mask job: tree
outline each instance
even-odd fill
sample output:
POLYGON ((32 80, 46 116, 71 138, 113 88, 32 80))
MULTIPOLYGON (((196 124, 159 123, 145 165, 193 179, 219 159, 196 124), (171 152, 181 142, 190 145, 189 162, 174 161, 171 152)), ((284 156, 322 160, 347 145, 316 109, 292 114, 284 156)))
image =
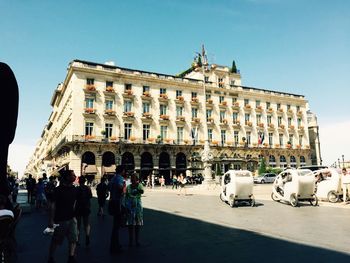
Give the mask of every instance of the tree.
POLYGON ((234 60, 233 60, 231 69, 231 73, 237 73, 237 68, 234 60))
POLYGON ((260 161, 258 172, 259 175, 265 173, 266 173, 266 163, 265 158, 261 158, 260 161))

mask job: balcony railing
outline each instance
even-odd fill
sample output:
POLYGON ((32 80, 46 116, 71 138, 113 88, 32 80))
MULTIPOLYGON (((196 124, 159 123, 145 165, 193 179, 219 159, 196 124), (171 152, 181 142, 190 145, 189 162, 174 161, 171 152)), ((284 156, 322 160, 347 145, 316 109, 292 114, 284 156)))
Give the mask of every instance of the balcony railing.
POLYGON ((96 112, 97 111, 93 108, 85 108, 84 111, 84 113, 89 114, 95 114, 96 112))

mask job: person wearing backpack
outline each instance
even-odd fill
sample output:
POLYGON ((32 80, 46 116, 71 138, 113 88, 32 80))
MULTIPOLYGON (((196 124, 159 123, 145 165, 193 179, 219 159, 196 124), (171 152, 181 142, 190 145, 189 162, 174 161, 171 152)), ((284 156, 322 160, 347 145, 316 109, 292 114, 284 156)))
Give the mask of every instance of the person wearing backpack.
POLYGON ((80 176, 79 179, 79 185, 77 188, 77 195, 76 212, 78 231, 78 244, 79 242, 79 238, 80 234, 81 224, 83 222, 85 233, 86 238, 85 241, 86 246, 89 246, 90 242, 90 228, 89 216, 91 212, 91 208, 90 199, 92 198, 92 194, 91 190, 89 186, 85 185, 86 181, 86 180, 85 176, 80 176))

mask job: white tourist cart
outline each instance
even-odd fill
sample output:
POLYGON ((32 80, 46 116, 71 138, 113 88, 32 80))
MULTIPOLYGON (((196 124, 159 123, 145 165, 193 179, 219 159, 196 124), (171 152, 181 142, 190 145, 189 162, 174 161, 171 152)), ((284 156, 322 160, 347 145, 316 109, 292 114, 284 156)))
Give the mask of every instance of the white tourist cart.
POLYGON ((342 194, 342 184, 341 175, 337 169, 333 168, 326 168, 324 169, 318 170, 313 172, 315 177, 315 178, 319 178, 320 181, 317 184, 316 196, 320 199, 324 200, 328 200, 330 202, 334 203, 338 202, 339 199, 342 194))
POLYGON ((317 196, 315 194, 315 178, 311 170, 305 169, 287 169, 279 174, 276 178, 273 184, 272 192, 271 197, 274 201, 280 201, 289 203, 294 207, 298 206, 299 202, 304 201, 309 201, 312 206, 317 206, 318 202, 317 196))
POLYGON ((253 194, 253 176, 251 172, 247 170, 229 170, 222 176, 220 198, 221 200, 228 203, 232 207, 236 206, 241 202, 248 202, 251 206, 255 206, 255 200, 253 194))

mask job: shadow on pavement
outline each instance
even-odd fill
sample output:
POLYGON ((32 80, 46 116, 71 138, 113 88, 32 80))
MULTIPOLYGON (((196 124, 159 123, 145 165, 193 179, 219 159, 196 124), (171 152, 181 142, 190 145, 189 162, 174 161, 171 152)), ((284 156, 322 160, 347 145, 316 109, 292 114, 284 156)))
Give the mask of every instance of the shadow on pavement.
MULTIPOLYGON (((180 213, 172 214, 144 208, 144 217, 145 225, 141 231, 141 247, 127 248, 127 229, 122 229, 121 241, 125 248, 123 254, 112 256, 108 253, 111 224, 111 216, 97 217, 95 212, 91 214, 92 230, 90 247, 80 246, 77 250, 77 256, 78 262, 92 263, 99 262, 216 262, 280 262, 286 263, 291 262, 346 262, 350 260, 349 255, 330 250, 299 244, 265 236, 252 232, 222 226, 184 217, 180 213)), ((49 243, 52 237, 43 235, 43 231, 47 224, 47 216, 45 211, 34 211, 30 214, 24 215, 18 226, 16 234, 18 246, 18 262, 46 262, 49 243)), ((56 254, 56 262, 66 262, 67 256, 67 241, 59 248, 56 254)), ((93 211, 97 211, 96 200, 93 200, 93 211)), ((81 243, 85 243, 83 238, 81 243)))

